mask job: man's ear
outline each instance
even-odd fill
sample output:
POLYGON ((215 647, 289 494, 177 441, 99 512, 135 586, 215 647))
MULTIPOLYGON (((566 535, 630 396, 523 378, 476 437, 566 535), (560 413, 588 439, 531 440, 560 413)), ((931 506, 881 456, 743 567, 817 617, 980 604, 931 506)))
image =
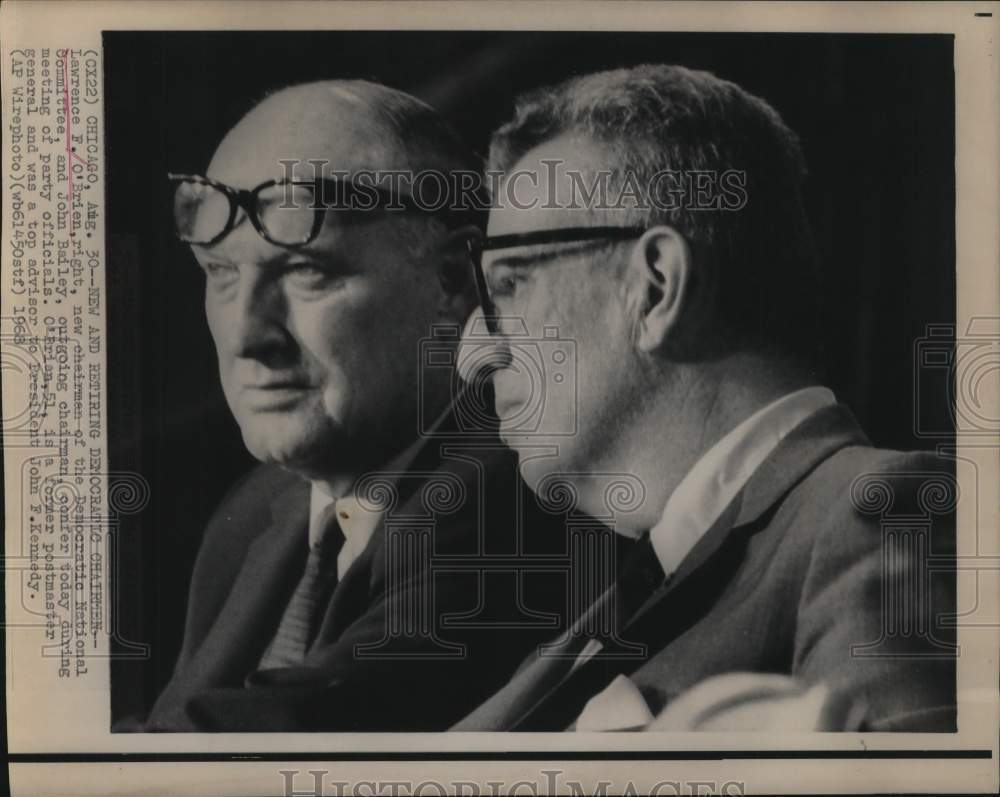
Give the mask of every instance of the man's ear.
POLYGON ((690 300, 691 270, 692 266, 690 248, 684 237, 671 226, 659 225, 646 231, 633 249, 630 270, 640 282, 635 288, 639 293, 636 344, 643 352, 652 352, 662 348, 679 334, 678 328, 684 307, 690 300))

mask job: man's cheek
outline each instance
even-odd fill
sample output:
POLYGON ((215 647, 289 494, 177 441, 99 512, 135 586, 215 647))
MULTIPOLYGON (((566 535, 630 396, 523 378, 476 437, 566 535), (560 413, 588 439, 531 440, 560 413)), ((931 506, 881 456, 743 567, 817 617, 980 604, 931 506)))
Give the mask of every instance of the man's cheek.
POLYGON ((347 367, 339 362, 327 364, 322 391, 322 402, 325 414, 330 418, 340 423, 345 423, 350 418, 352 410, 355 404, 355 394, 359 388, 356 378, 352 378, 347 367))
POLYGON ((532 324, 531 335, 542 338, 552 337, 554 332, 563 339, 574 332, 571 321, 578 318, 586 318, 588 324, 597 321, 596 317, 585 312, 586 308, 581 307, 574 287, 576 283, 571 279, 556 280, 556 269, 551 275, 547 275, 545 282, 540 281, 531 288, 530 317, 536 322, 532 324))
POLYGON ((224 395, 231 409, 235 413, 238 409, 238 387, 235 380, 232 364, 232 361, 221 352, 219 354, 219 376, 224 395))

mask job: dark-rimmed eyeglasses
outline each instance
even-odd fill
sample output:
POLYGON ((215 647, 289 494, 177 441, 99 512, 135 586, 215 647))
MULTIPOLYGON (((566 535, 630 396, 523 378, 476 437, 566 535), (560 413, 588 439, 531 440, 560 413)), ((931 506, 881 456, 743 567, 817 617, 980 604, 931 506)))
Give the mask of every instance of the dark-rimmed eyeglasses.
POLYGON ((433 209, 420 206, 409 196, 392 192, 378 185, 360 186, 345 178, 330 177, 311 180, 269 180, 251 189, 238 189, 203 176, 167 173, 172 193, 172 209, 175 234, 185 243, 210 247, 222 239, 235 227, 242 209, 258 234, 271 244, 292 248, 306 246, 318 236, 328 211, 357 214, 381 210, 400 210, 442 216, 450 228, 466 221, 448 208, 433 209))
POLYGON ((495 336, 499 330, 499 321, 482 266, 482 252, 538 245, 595 241, 622 241, 638 238, 646 231, 644 227, 632 226, 598 226, 596 227, 572 227, 495 236, 470 241, 468 245, 473 266, 480 304, 488 331, 495 336))

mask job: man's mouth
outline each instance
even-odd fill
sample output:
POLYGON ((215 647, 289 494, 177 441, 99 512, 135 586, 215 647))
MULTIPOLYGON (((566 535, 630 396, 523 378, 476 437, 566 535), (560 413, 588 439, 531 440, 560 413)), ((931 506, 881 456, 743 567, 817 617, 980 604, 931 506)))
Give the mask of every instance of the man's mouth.
POLYGON ((303 380, 291 379, 281 379, 279 380, 271 380, 254 383, 250 383, 243 386, 244 390, 270 390, 294 388, 303 389, 310 387, 309 383, 303 380))
POLYGON ((242 385, 240 392, 251 410, 280 410, 288 408, 300 402, 314 388, 311 384, 303 380, 293 379, 274 379, 242 385))

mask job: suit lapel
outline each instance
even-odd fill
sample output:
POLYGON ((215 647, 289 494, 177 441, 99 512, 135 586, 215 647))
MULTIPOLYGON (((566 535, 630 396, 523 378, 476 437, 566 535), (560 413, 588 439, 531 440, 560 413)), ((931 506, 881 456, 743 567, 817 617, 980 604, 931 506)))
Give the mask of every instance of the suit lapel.
POLYGON ((753 522, 779 501, 820 464, 842 448, 853 445, 872 445, 845 404, 836 404, 817 411, 789 433, 753 474, 743 490, 744 500, 735 523, 737 527, 753 522))
MULTIPOLYGON (((673 613, 661 619, 657 610, 667 605, 666 597, 690 583, 694 574, 705 571, 730 537, 741 500, 738 494, 709 531, 698 542, 671 577, 666 576, 659 564, 647 535, 633 550, 616 583, 588 612, 612 610, 617 618, 615 639, 602 640, 604 646, 595 656, 561 681, 553 679, 547 692, 538 691, 534 706, 522 709, 516 717, 513 712, 507 714, 505 728, 515 730, 561 730, 573 722, 587 699, 602 689, 618 674, 631 672, 642 664, 647 658, 633 655, 621 655, 622 651, 645 645, 647 656, 653 652, 648 626, 658 622, 662 633, 673 623, 681 622, 690 616, 673 613)), ((540 659, 533 667, 543 666, 544 662, 540 659)), ((519 705, 511 699, 511 706, 519 705)))
POLYGON ((616 617, 620 628, 621 617, 631 616, 636 606, 656 584, 662 581, 663 575, 647 536, 634 545, 622 567, 618 583, 612 585, 579 617, 575 619, 569 630, 556 640, 534 652, 506 686, 451 730, 504 730, 509 729, 532 730, 532 724, 538 721, 536 709, 547 702, 549 697, 561 691, 563 684, 572 679, 574 663, 590 640, 584 629, 603 625, 602 618, 612 614, 616 617))
POLYGON ((846 406, 838 404, 818 411, 793 430, 761 464, 713 525, 699 540, 664 585, 655 591, 627 622, 626 629, 707 566, 736 532, 754 524, 817 466, 845 446, 870 444, 846 406))
POLYGON ((742 502, 741 493, 737 495, 713 525, 701 538, 679 565, 676 571, 663 579, 652 591, 647 591, 644 600, 637 604, 638 608, 623 618, 623 638, 628 639, 630 630, 650 611, 660 604, 672 593, 696 574, 709 566, 720 549, 729 541, 731 536, 738 526, 734 522, 742 502))
MULTIPOLYGON (((210 630, 181 672, 172 679, 158 700, 150 717, 181 709, 189 696, 200 690, 215 686, 242 684, 244 677, 254 670, 267 644, 272 638, 293 590, 301 575, 308 550, 309 484, 300 480, 272 501, 266 528, 248 547, 246 556, 227 598, 210 630)), ((382 517, 364 550, 348 569, 334 591, 317 634, 317 642, 335 639, 367 608, 370 598, 384 579, 386 523, 382 517)), ((410 472, 433 471, 441 467, 441 438, 459 433, 453 407, 449 407, 410 463, 402 469, 410 472)), ((415 479, 405 479, 397 506, 408 500, 417 486, 415 479)), ((385 470, 394 469, 391 462, 385 470)))
POLYGON ((289 597, 301 573, 307 551, 307 532, 309 501, 308 485, 303 481, 273 500, 268 527, 252 543, 227 599, 208 634, 185 668, 183 677, 176 680, 174 688, 165 692, 158 702, 166 704, 207 687, 241 683, 244 676, 254 668, 266 645, 273 635, 289 597))
MULTIPOLYGON (((740 552, 733 544, 745 540, 743 532, 754 524, 820 463, 845 446, 869 444, 850 411, 843 405, 835 405, 819 411, 794 429, 765 460, 711 528, 703 535, 670 577, 654 588, 647 588, 644 600, 620 601, 621 637, 627 643, 645 644, 650 655, 663 647, 694 622, 714 595, 728 584, 732 569, 737 566, 740 552), (676 606, 684 606, 685 612, 674 611, 676 606)), ((522 719, 510 717, 517 730, 560 730, 569 725, 576 717, 587 699, 602 689, 618 674, 634 671, 644 661, 639 659, 611 659, 597 655, 543 697, 522 719)), ((640 594, 633 584, 618 583, 619 596, 628 587, 640 594)), ((622 583, 635 577, 623 570, 622 583)))
MULTIPOLYGON (((569 631, 548 645, 533 652, 530 661, 522 666, 505 686, 449 730, 456 731, 495 731, 511 729, 523 721, 547 696, 553 692, 567 675, 588 641, 586 637, 569 631)), ((587 614, 599 611, 611 598, 613 586, 595 602, 587 614)))
MULTIPOLYGON (((335 589, 317 634, 314 645, 326 644, 337 639, 349 625, 360 617, 368 607, 372 596, 384 589, 386 569, 386 527, 387 516, 382 514, 364 549, 346 571, 335 589)), ((419 446, 412 459, 398 467, 392 461, 383 469, 386 473, 405 472, 414 474, 433 472, 441 467, 441 438, 458 431, 452 408, 451 406, 436 426, 433 434, 428 435, 419 446)), ((404 478, 395 486, 399 492, 394 511, 400 512, 420 485, 420 479, 404 478)))

